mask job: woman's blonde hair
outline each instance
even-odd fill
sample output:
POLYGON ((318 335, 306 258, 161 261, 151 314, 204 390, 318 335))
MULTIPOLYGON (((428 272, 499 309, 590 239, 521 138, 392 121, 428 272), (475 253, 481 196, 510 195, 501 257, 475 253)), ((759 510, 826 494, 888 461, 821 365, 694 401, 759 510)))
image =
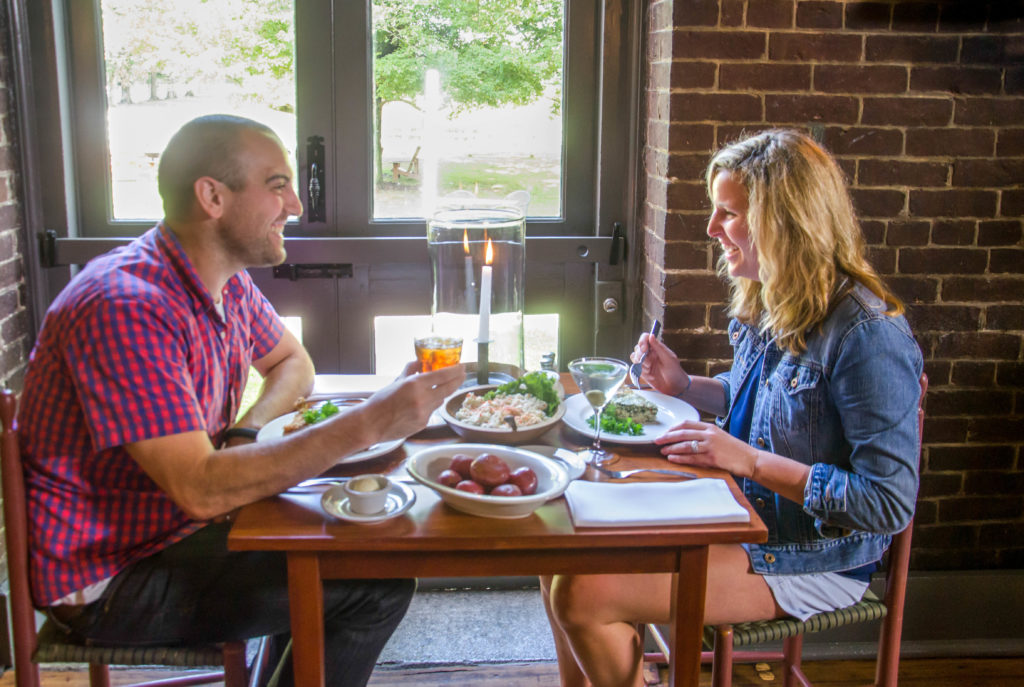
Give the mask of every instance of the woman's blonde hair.
MULTIPOLYGON (((744 186, 748 195, 747 222, 759 262, 759 281, 740 277, 730 278, 731 296, 730 315, 777 337, 779 347, 797 353, 804 351, 808 331, 824 320, 836 298, 859 281, 887 304, 889 316, 903 313, 903 304, 884 284, 864 256, 865 244, 842 173, 832 156, 805 134, 790 130, 769 130, 723 147, 713 156, 705 174, 709 197, 717 174, 728 171, 733 179, 744 186)), ((719 273, 728 278, 728 263, 722 255, 718 263, 719 273)))

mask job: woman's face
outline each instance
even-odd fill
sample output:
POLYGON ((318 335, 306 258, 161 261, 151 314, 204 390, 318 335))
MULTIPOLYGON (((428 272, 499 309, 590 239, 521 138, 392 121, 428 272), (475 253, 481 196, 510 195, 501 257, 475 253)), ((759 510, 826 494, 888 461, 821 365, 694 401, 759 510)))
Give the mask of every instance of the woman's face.
POLYGON ((748 200, 746 189, 726 170, 717 174, 712 183, 712 196, 713 210, 708 223, 707 234, 718 241, 728 263, 729 276, 747 278, 759 282, 759 262, 756 248, 753 244, 747 222, 748 200))

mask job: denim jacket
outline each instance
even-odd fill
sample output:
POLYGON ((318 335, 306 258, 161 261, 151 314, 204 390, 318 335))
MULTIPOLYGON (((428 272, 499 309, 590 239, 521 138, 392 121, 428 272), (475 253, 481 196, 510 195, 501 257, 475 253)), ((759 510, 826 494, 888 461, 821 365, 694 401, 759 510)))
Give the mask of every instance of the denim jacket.
POLYGON ((806 351, 798 355, 782 350, 752 327, 733 320, 728 329, 734 352, 733 369, 716 377, 725 386, 728 414, 717 421, 723 427, 733 409, 733 389, 739 389, 763 350, 765 358, 755 399, 749 444, 812 466, 801 505, 787 500, 750 479, 742 480, 743 491, 769 529, 767 543, 746 545, 753 569, 760 574, 790 574, 849 570, 881 559, 893 535, 906 527, 914 512, 918 486, 919 442, 917 413, 923 357, 904 317, 885 316, 882 300, 859 284, 842 297, 824 322, 808 334, 806 351))

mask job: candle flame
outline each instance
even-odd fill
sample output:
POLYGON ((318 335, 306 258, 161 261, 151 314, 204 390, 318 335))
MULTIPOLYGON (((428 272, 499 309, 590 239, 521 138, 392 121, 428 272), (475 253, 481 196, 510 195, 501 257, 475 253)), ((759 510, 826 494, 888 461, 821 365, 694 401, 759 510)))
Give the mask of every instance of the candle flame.
POLYGON ((490 238, 488 238, 486 246, 485 255, 485 264, 491 265, 493 261, 493 251, 492 242, 490 238))
POLYGON ((468 239, 468 232, 464 227, 463 243, 465 255, 470 255, 470 251, 468 239))

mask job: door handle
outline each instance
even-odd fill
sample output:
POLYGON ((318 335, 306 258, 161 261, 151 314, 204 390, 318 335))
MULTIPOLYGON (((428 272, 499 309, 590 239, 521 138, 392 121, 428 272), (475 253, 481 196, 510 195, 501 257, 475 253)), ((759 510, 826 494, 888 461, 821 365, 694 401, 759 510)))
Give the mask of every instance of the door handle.
POLYGON ((323 136, 314 135, 307 138, 307 174, 308 178, 307 197, 307 222, 326 222, 325 183, 324 154, 323 136))

